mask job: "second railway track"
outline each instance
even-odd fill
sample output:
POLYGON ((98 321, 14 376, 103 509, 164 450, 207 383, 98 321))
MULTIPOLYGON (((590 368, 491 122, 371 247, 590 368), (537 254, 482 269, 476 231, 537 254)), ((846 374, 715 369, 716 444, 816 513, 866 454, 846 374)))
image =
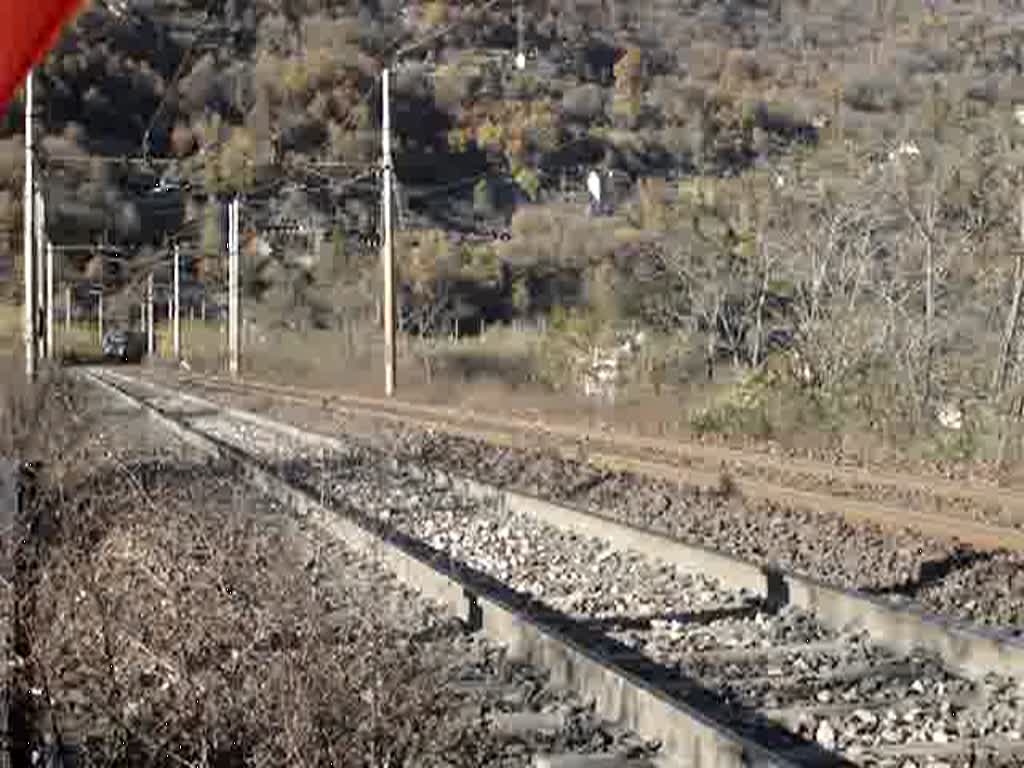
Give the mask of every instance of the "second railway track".
POLYGON ((262 482, 312 508, 361 521, 362 535, 418 554, 417 564, 394 560, 400 575, 424 588, 440 572, 456 578, 443 594, 455 608, 478 612, 477 622, 550 667, 595 700, 606 717, 626 719, 639 733, 661 739, 679 763, 792 765, 1024 765, 1024 646, 1009 636, 946 623, 874 599, 714 553, 609 520, 402 461, 358 440, 320 436, 138 380, 102 373, 106 382, 150 407, 164 423, 256 467, 262 482), (531 645, 512 629, 503 610, 516 612, 571 639, 587 651, 579 658, 544 642, 531 645))
POLYGON ((606 467, 674 481, 682 477, 697 485, 716 486, 725 470, 743 493, 751 498, 837 511, 852 521, 866 521, 896 529, 910 525, 932 536, 958 539, 980 549, 1008 548, 1024 551, 1024 492, 1016 489, 847 466, 832 466, 813 460, 786 459, 728 448, 666 441, 655 438, 603 434, 567 426, 452 408, 318 391, 251 380, 235 381, 219 377, 189 375, 179 378, 184 383, 212 391, 261 393, 273 398, 320 404, 333 409, 430 428, 511 445, 522 445, 522 435, 534 435, 571 456, 584 441, 588 460, 606 467))
MULTIPOLYGON (((652 473, 613 471, 593 462, 590 455, 575 458, 551 450, 546 434, 534 430, 505 441, 445 423, 418 422, 375 407, 363 410, 310 400, 309 396, 266 394, 265 387, 246 382, 226 384, 191 378, 189 388, 219 403, 253 409, 283 421, 320 431, 355 434, 406 458, 457 474, 471 475, 499 487, 512 488, 615 517, 622 521, 765 565, 805 574, 824 582, 885 596, 887 600, 917 603, 928 611, 1024 633, 1024 552, 1014 549, 1013 530, 983 526, 997 549, 975 546, 970 535, 964 541, 928 534, 929 528, 912 526, 904 510, 886 507, 890 526, 871 520, 849 520, 846 499, 831 499, 831 506, 820 506, 795 494, 787 503, 752 499, 741 484, 739 494, 697 484, 686 470, 671 480, 652 473)), ((963 522, 942 517, 945 528, 962 534, 963 522)), ((393 404, 400 411, 408 404, 393 404)))

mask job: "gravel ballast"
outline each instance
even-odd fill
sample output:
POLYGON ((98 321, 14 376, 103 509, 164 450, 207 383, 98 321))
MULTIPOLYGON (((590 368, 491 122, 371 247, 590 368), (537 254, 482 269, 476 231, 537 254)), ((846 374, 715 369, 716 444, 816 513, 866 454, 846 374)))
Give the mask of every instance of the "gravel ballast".
MULTIPOLYGON (((212 436, 261 455, 292 482, 320 495, 326 502, 382 520, 432 546, 435 550, 603 633, 607 640, 644 653, 681 682, 710 688, 744 720, 752 710, 807 710, 791 726, 799 735, 868 765, 906 765, 905 759, 881 759, 873 754, 886 744, 941 744, 996 735, 1019 740, 1024 710, 1015 687, 994 687, 999 694, 980 699, 974 686, 950 675, 928 656, 892 656, 862 635, 837 636, 797 610, 767 614, 752 596, 723 589, 712 580, 685 575, 636 553, 624 552, 467 499, 454 492, 431 454, 437 447, 428 436, 403 434, 400 443, 387 452, 354 440, 340 453, 227 418, 196 413, 193 426, 212 436), (763 658, 755 651, 782 645, 789 650, 763 658), (748 660, 734 652, 744 649, 753 655, 748 660)), ((571 478, 563 465, 562 488, 585 481, 583 472, 571 478)), ((703 495, 727 506, 730 500, 703 495)))
POLYGON ((1006 551, 982 552, 962 544, 926 536, 910 528, 896 531, 868 523, 852 523, 836 512, 794 508, 770 502, 750 502, 736 495, 624 472, 608 472, 582 460, 572 460, 543 449, 510 448, 452 434, 400 426, 386 420, 371 421, 308 405, 270 401, 266 396, 203 392, 210 401, 241 408, 254 407, 269 417, 313 430, 360 440, 392 456, 573 506, 610 515, 618 519, 748 560, 803 574, 836 586, 869 591, 899 602, 910 601, 940 615, 1024 634, 1024 553, 1006 551))

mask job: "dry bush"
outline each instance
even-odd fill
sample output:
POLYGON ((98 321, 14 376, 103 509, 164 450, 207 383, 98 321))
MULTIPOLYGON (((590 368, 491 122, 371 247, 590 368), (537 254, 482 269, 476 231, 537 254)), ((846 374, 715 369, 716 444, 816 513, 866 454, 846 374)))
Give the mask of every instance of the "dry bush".
POLYGON ((455 703, 442 686, 447 646, 416 639, 417 626, 401 627, 366 599, 371 588, 357 582, 325 589, 304 567, 288 529, 260 501, 241 492, 230 466, 174 467, 154 462, 116 468, 78 483, 62 505, 53 497, 35 508, 38 534, 26 565, 22 615, 29 642, 29 665, 23 687, 35 713, 35 726, 75 746, 83 765, 292 765, 373 766, 486 764, 488 741, 475 725, 459 725, 451 719, 455 703))
POLYGON ((85 394, 79 384, 56 368, 42 367, 33 383, 24 378, 21 359, 8 360, 8 374, 0 380, 0 456, 9 457, 45 468, 55 481, 76 468, 82 469, 80 462, 85 441, 91 422, 85 394))

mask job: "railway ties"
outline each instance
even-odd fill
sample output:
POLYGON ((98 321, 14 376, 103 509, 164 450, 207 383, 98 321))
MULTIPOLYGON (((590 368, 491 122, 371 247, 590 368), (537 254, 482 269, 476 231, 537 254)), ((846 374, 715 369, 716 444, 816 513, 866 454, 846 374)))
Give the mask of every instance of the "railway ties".
MULTIPOLYGON (((983 668, 957 674, 935 653, 904 648, 901 640, 822 620, 804 608, 776 600, 752 583, 745 588, 742 568, 722 562, 706 569, 659 559, 639 544, 636 551, 607 541, 597 520, 586 530, 532 514, 440 474, 402 462, 355 441, 330 440, 217 407, 203 400, 106 374, 126 394, 148 402, 163 414, 160 418, 213 447, 255 460, 254 478, 288 496, 311 514, 327 514, 340 535, 405 549, 390 561, 400 577, 447 600, 471 622, 508 642, 510 654, 537 662, 593 700, 604 717, 626 721, 643 735, 661 739, 668 753, 685 763, 699 754, 707 764, 936 766, 974 764, 1017 766, 1023 753, 1024 700, 1018 682, 985 675, 983 668), (437 572, 457 581, 443 588, 430 587, 437 572), (340 521, 360 519, 363 533, 340 521)), ((823 610, 826 619, 843 612, 823 610)))

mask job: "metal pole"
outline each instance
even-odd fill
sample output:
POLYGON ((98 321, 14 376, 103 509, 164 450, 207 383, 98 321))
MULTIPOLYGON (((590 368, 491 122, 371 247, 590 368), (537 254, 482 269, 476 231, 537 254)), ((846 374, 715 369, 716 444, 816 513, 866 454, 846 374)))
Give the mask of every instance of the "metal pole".
POLYGON ((34 220, 33 211, 34 196, 33 175, 34 154, 33 149, 33 73, 29 71, 25 88, 25 134, 24 138, 25 156, 24 188, 23 197, 23 235, 24 323, 23 334, 26 375, 30 378, 35 377, 36 367, 34 256, 33 241, 34 220))
POLYGON ((233 200, 227 204, 227 215, 228 221, 227 230, 228 264, 227 297, 228 311, 226 327, 226 339, 228 350, 228 365, 229 373, 232 373, 233 363, 233 247, 233 200))
POLYGON ((229 209, 229 351, 230 355, 229 362, 231 376, 238 377, 239 369, 240 326, 239 319, 239 201, 237 197, 232 200, 229 209))
POLYGON ((47 306, 46 301, 47 270, 46 265, 46 253, 47 241, 45 223, 45 207, 44 198, 41 187, 41 179, 37 173, 35 181, 35 215, 36 235, 35 240, 37 287, 37 313, 41 327, 37 329, 40 357, 49 357, 49 351, 46 345, 47 334, 46 321, 47 306))
POLYGON ((180 356, 180 247, 176 242, 173 251, 173 352, 176 361, 180 356))
POLYGON ((147 338, 147 346, 148 356, 153 357, 155 350, 154 315, 153 307, 154 289, 154 276, 151 271, 147 277, 146 298, 147 338))
POLYGON ((51 358, 55 357, 54 346, 54 248, 52 242, 46 241, 46 295, 45 299, 46 313, 45 323, 46 329, 46 357, 51 358))
POLYGON ((104 276, 105 265, 102 252, 98 252, 97 255, 99 259, 100 267, 99 289, 98 300, 98 326, 99 342, 102 347, 104 328, 103 330, 104 320, 103 314, 104 276))
POLYGON ((46 347, 46 282, 47 278, 46 261, 45 205, 38 175, 36 175, 35 204, 35 221, 36 231, 35 242, 37 298, 37 310, 38 322, 42 325, 37 330, 40 357, 48 357, 48 351, 46 347))
POLYGON ((392 227, 392 161, 390 107, 390 78, 388 69, 384 69, 382 76, 382 162, 383 182, 382 201, 384 224, 383 252, 384 282, 385 382, 385 395, 392 398, 395 388, 396 351, 395 346, 394 267, 394 247, 392 227))
POLYGON ((522 0, 519 1, 517 9, 517 50, 516 65, 519 70, 525 69, 526 61, 524 26, 524 16, 522 0))

